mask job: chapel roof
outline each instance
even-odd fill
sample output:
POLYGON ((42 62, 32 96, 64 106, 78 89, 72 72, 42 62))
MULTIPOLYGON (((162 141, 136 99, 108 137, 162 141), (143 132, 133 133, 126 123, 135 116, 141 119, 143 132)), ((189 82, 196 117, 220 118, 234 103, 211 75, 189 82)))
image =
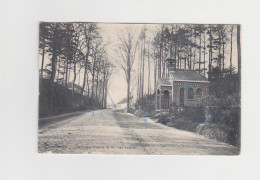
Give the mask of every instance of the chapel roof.
POLYGON ((160 78, 158 82, 158 84, 168 86, 172 85, 171 84, 169 78, 160 78))
POLYGON ((170 72, 170 76, 171 80, 176 81, 191 81, 204 82, 208 82, 206 77, 199 73, 193 70, 175 70, 177 71, 170 72))

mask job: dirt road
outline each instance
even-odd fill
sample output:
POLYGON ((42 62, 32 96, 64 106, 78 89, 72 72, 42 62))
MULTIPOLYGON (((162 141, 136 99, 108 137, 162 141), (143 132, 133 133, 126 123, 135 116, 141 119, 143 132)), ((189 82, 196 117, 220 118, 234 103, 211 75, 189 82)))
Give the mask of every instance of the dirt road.
POLYGON ((227 144, 208 139, 200 135, 186 131, 178 130, 174 128, 165 126, 146 118, 140 118, 127 113, 117 112, 110 110, 100 110, 98 111, 87 112, 82 115, 67 119, 59 122, 51 123, 39 129, 39 140, 38 144, 40 153, 76 153, 99 154, 144 154, 191 155, 234 155, 239 153, 239 149, 227 144))

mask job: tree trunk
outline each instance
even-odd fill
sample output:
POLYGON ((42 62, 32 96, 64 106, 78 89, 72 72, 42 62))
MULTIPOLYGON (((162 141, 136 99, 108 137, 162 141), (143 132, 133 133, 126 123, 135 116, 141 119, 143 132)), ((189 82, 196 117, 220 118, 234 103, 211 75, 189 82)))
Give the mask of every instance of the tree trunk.
POLYGON ((67 84, 68 80, 68 59, 66 57, 66 63, 65 76, 65 86, 67 89, 67 85, 68 83, 67 84))
POLYGON ((223 53, 223 58, 222 71, 222 76, 224 76, 225 66, 225 47, 224 38, 223 41, 223 45, 222 43, 223 47, 222 48, 223 50, 222 55, 223 53))
POLYGON ((211 28, 210 26, 209 34, 210 38, 209 36, 209 42, 210 40, 209 44, 210 42, 209 49, 209 64, 208 67, 209 65, 208 74, 208 79, 211 80, 211 76, 212 62, 212 39, 211 28))
POLYGON ((240 83, 241 79, 241 54, 240 39, 240 25, 237 25, 237 46, 238 60, 238 68, 239 82, 239 90, 241 87, 241 81, 240 83))
POLYGON ((71 64, 70 67, 68 71, 68 84, 70 81, 70 76, 71 68, 71 64))
POLYGON ((41 80, 43 77, 43 69, 44 63, 45 49, 45 39, 43 43, 42 57, 41 70, 41 80))
POLYGON ((161 56, 162 52, 162 46, 160 41, 159 55, 160 56, 158 60, 158 81, 161 77, 161 58, 162 54, 161 56))
POLYGON ((193 39, 192 36, 193 34, 191 29, 190 39, 190 43, 189 52, 189 68, 191 71, 192 67, 192 43, 193 39))
POLYGON ((204 32, 204 53, 203 51, 204 55, 204 77, 206 74, 206 57, 205 59, 206 53, 206 39, 205 38, 206 36, 204 32))
POLYGON ((230 75, 232 75, 232 50, 233 36, 233 25, 231 25, 231 34, 230 47, 230 75))
POLYGON ((50 93, 49 91, 50 97, 49 101, 50 103, 50 109, 53 109, 54 107, 54 82, 56 71, 56 61, 57 57, 56 54, 56 50, 54 47, 54 50, 52 58, 52 67, 51 65, 52 69, 51 67, 52 70, 50 79, 49 84, 50 82, 50 93))
POLYGON ((154 62, 154 92, 156 95, 156 90, 157 76, 157 63, 158 61, 155 57, 154 62))
POLYGON ((138 76, 137 74, 138 79, 137 82, 138 80, 137 85, 137 101, 139 101, 139 95, 140 81, 139 82, 140 74, 140 62, 138 57, 138 63, 137 67, 138 71, 138 76))
POLYGON ((97 70, 97 76, 96 89, 96 100, 98 103, 98 93, 99 79, 99 72, 97 70))
POLYGON ((143 59, 142 65, 142 69, 143 67, 142 72, 142 86, 141 97, 142 105, 142 109, 143 111, 144 103, 144 77, 145 67, 144 69, 145 63, 145 39, 144 37, 143 46, 143 57, 142 61, 143 59))
POLYGON ((222 77, 222 73, 221 62, 221 42, 220 31, 219 33, 219 38, 218 36, 219 40, 219 44, 218 51, 219 51, 218 54, 219 58, 218 56, 218 61, 219 73, 219 77, 222 77))
POLYGON ((127 112, 130 112, 130 81, 131 83, 130 78, 130 71, 128 66, 127 74, 128 78, 127 79, 127 112))
POLYGON ((74 65, 73 69, 74 75, 72 85, 72 97, 74 97, 75 83, 77 74, 76 73, 76 64, 74 61, 74 65))
POLYGON ((81 71, 81 70, 80 68, 78 75, 79 73, 78 85, 80 88, 80 77, 81 73, 80 75, 81 71))
POLYGON ((93 64, 92 77, 92 92, 91 97, 93 102, 94 96, 94 82, 95 78, 94 80, 95 76, 95 59, 93 60, 93 64))
POLYGON ((81 92, 81 96, 83 94, 85 89, 86 83, 87 69, 88 55, 88 53, 87 53, 85 58, 84 67, 84 73, 83 80, 83 84, 81 92))
MULTIPOLYGON (((56 69, 57 57, 56 52, 53 52, 53 54, 51 62, 52 62, 51 65, 51 71, 52 69, 50 79, 51 83, 54 83, 54 81, 56 73, 56 69)), ((56 50, 57 49, 53 50, 56 51, 56 50)))
POLYGON ((196 53, 194 52, 193 67, 192 69, 195 70, 196 57, 196 53))
POLYGON ((86 74, 87 78, 86 76, 87 81, 86 79, 87 83, 87 97, 89 98, 90 89, 89 88, 89 84, 88 73, 86 74))
POLYGON ((151 84, 150 79, 150 56, 149 45, 148 48, 148 95, 150 95, 151 88, 150 85, 151 84))
MULTIPOLYGON (((149 43, 148 46, 148 107, 147 105, 148 109, 148 112, 150 112, 150 94, 151 88, 150 83, 151 85, 150 78, 150 56, 149 43)), ((150 41, 149 42, 150 44, 150 41)))
POLYGON ((56 67, 57 71, 57 75, 56 80, 57 82, 59 80, 59 76, 60 72, 59 73, 60 65, 60 57, 58 61, 57 68, 56 67))
POLYGON ((107 108, 107 81, 105 84, 105 102, 104 107, 107 108))
POLYGON ((200 32, 200 43, 199 47, 200 45, 199 50, 199 73, 201 73, 201 30, 200 32))
POLYGON ((103 80, 102 93, 102 107, 105 108, 105 101, 104 103, 105 97, 105 78, 106 80, 105 75, 105 71, 103 74, 103 80))
POLYGON ((177 60, 178 63, 178 67, 177 65, 178 68, 176 69, 181 69, 180 64, 180 49, 178 47, 178 57, 177 55, 178 61, 177 60))

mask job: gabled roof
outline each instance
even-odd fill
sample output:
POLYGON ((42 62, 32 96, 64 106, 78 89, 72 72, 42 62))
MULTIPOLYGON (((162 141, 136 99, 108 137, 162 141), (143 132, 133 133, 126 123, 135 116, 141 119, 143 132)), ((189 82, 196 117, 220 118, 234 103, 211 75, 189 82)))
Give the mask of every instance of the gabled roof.
POLYGON ((158 84, 166 86, 171 86, 171 84, 169 78, 161 78, 160 80, 159 78, 158 84))
POLYGON ((171 80, 176 81, 189 81, 204 82, 208 82, 206 77, 199 73, 195 71, 191 70, 177 70, 173 72, 170 72, 170 76, 171 80))

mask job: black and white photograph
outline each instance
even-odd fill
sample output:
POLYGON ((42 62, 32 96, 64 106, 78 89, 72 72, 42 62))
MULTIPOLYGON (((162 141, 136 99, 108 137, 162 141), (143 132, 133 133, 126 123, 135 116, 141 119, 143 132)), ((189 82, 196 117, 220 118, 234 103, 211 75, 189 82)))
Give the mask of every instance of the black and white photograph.
POLYGON ((260 87, 259 34, 260 1, 256 0, 141 0, 75 0, 8 0, 1 3, 1 15, 0 102, 0 180, 159 180, 259 180, 260 149, 259 132, 260 123, 259 118, 260 87))
POLYGON ((39 83, 39 93, 38 106, 39 110, 38 129, 38 152, 46 154, 111 154, 146 155, 240 155, 241 142, 241 24, 201 24, 179 23, 108 23, 86 22, 39 22, 39 49, 38 53, 39 83))

